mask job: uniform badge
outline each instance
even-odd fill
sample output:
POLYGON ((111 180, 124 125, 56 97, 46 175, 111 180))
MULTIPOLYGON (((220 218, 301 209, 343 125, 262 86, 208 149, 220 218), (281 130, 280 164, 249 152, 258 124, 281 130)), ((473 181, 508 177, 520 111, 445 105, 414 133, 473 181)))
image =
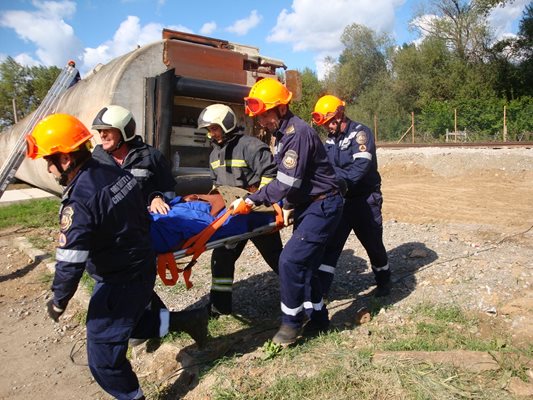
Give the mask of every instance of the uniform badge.
POLYGON ((285 131, 284 133, 288 135, 293 134, 295 131, 294 125, 290 125, 285 131))
POLYGON ((366 144, 368 139, 367 138, 366 133, 363 131, 361 131, 357 133, 356 138, 356 142, 361 145, 362 145, 366 144))
POLYGON ((365 152, 367 149, 368 148, 364 145, 362 143, 359 147, 359 151, 361 152, 365 152))
POLYGON ((60 233, 58 240, 59 247, 62 247, 66 245, 67 241, 66 237, 64 233, 60 233))
POLYGON ((287 169, 292 169, 296 167, 297 163, 298 156, 297 153, 293 150, 288 150, 285 154, 282 161, 283 166, 287 169))
POLYGON ((60 227, 61 231, 65 231, 69 229, 71 227, 72 223, 72 219, 74 212, 73 208, 70 206, 66 206, 62 211, 60 221, 60 227))

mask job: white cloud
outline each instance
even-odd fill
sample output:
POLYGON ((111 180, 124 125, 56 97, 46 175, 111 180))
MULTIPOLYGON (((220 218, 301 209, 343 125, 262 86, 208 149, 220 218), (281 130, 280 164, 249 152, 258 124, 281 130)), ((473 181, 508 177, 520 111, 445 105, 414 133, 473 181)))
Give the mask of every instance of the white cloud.
POLYGON ((213 33, 216 30, 217 26, 216 22, 212 21, 205 23, 201 26, 200 33, 203 35, 209 35, 213 33))
POLYGON ((238 20, 234 22, 234 24, 226 28, 226 31, 234 33, 240 36, 247 34, 248 32, 259 24, 262 19, 262 15, 258 14, 257 10, 252 10, 249 16, 243 19, 238 20))
POLYGON ((506 37, 513 36, 512 29, 513 22, 518 19, 520 19, 525 8, 530 2, 530 0, 516 0, 503 7, 498 7, 493 10, 489 16, 489 23, 493 30, 497 40, 502 39, 506 37))
MULTIPOLYGON (((340 38, 345 27, 354 23, 364 25, 378 32, 392 32, 394 24, 395 8, 400 6, 407 0, 330 0, 325 3, 318 3, 314 0, 294 0, 290 11, 285 9, 278 15, 277 22, 267 39, 268 42, 284 43, 291 43, 294 51, 312 51, 317 53, 317 70, 324 70, 323 61, 326 56, 338 57, 343 48, 340 38)), ((322 77, 318 71, 317 76, 322 77)))
POLYGON ((40 65, 40 62, 36 60, 28 54, 26 53, 22 53, 12 58, 14 58, 14 59, 18 64, 31 67, 40 65))
POLYGON ((80 40, 75 36, 73 28, 64 21, 70 18, 76 13, 76 3, 72 1, 41 1, 35 0, 32 4, 36 7, 36 11, 24 11, 10 10, 3 13, 0 18, 0 26, 13 29, 22 40, 35 44, 37 60, 27 54, 22 54, 13 58, 35 65, 40 64, 47 66, 64 66, 69 59, 78 59, 82 52, 82 46, 80 40))
POLYGON ((161 33, 164 28, 192 33, 189 28, 182 26, 164 26, 158 23, 150 23, 141 27, 139 17, 135 16, 128 16, 120 25, 114 35, 112 40, 107 41, 95 48, 85 48, 83 58, 84 65, 90 69, 100 63, 104 64, 116 57, 123 55, 135 49, 140 46, 160 40, 162 38, 161 33))

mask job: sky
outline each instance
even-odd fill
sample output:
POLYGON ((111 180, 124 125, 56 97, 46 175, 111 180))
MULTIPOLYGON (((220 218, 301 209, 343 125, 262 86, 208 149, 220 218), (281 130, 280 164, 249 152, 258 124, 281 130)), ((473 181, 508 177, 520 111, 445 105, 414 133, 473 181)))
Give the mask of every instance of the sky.
MULTIPOLYGON (((399 45, 419 40, 417 33, 409 29, 409 22, 427 1, 419 0, 269 0, 261 2, 251 2, 215 0, 46 0, 1 0, 0 5, 0 62, 10 56, 23 65, 65 66, 69 59, 75 60, 82 76, 99 63, 103 64, 142 45, 160 40, 163 28, 167 28, 225 40, 259 48, 260 55, 281 60, 291 69, 311 68, 321 78, 324 73, 324 57, 336 58, 343 49, 340 37, 345 26, 355 23, 365 25, 377 32, 389 34, 399 45)), ((531 0, 514 0, 510 5, 494 10, 489 20, 496 39, 515 34, 524 10, 531 0)))

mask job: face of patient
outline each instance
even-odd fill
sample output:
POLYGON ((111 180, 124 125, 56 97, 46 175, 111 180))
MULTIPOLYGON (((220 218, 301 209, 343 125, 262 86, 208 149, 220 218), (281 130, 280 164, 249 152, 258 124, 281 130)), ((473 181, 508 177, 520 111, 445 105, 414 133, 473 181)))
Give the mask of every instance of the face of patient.
POLYGON ((222 128, 218 125, 214 124, 215 125, 210 125, 207 129, 212 139, 218 143, 221 143, 223 140, 223 132, 222 128))

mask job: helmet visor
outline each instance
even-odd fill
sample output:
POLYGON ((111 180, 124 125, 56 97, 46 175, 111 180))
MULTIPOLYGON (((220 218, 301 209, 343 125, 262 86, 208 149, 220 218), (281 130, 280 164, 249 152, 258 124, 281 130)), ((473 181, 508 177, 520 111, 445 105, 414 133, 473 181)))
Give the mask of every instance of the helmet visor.
POLYGON ((337 111, 333 112, 329 112, 325 114, 318 112, 313 112, 312 114, 312 118, 313 122, 317 125, 323 125, 327 123, 333 118, 334 118, 337 113, 337 111))
POLYGON ((245 108, 245 113, 249 116, 253 116, 258 115, 266 111, 266 106, 264 102, 260 99, 251 97, 246 97, 244 98, 245 108))
POLYGON ((26 135, 26 157, 30 158, 31 159, 35 159, 39 157, 39 149, 36 142, 34 137, 32 135, 28 135, 27 137, 26 135))

